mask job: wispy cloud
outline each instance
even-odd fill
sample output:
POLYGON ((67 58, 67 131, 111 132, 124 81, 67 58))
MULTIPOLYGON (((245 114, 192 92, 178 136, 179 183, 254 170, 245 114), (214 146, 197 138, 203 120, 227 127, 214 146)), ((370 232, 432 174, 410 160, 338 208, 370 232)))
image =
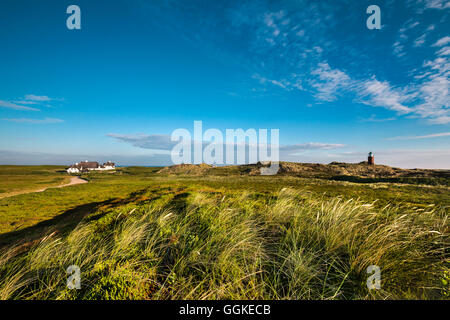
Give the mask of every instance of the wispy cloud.
MULTIPOLYGON (((168 135, 151 135, 139 134, 135 135, 117 134, 107 134, 107 136, 116 139, 116 140, 130 144, 135 147, 146 149, 170 151, 178 142, 171 141, 171 137, 168 135)), ((297 144, 283 145, 279 146, 280 153, 288 155, 295 154, 306 151, 323 150, 327 150, 346 147, 344 144, 310 142, 310 143, 297 144)), ((205 146, 209 144, 209 142, 202 142, 205 146)))
POLYGON ((31 111, 40 111, 40 109, 24 106, 12 102, 0 100, 0 107, 12 109, 16 110, 31 111))
POLYGON ((300 79, 296 79, 296 75, 294 74, 291 75, 292 80, 282 79, 279 80, 269 79, 260 75, 261 74, 254 74, 251 78, 258 80, 260 84, 264 85, 268 84, 287 90, 294 90, 292 89, 304 90, 303 85, 302 87, 302 82, 300 79))
POLYGON ((62 99, 51 98, 47 96, 42 96, 31 94, 26 94, 25 97, 13 100, 5 101, 7 100, 0 100, 0 107, 12 109, 16 110, 29 111, 42 111, 39 109, 34 107, 30 107, 26 105, 36 105, 48 107, 52 107, 47 102, 54 101, 62 101, 62 99))
POLYGON ((394 87, 387 80, 381 81, 374 76, 369 79, 352 79, 346 72, 331 67, 327 62, 321 62, 311 73, 313 77, 308 83, 316 90, 315 97, 323 101, 335 101, 339 94, 345 92, 354 94, 357 101, 367 105, 382 107, 396 112, 401 115, 408 114, 414 117, 427 119, 430 124, 445 124, 450 123, 450 62, 446 52, 450 52, 450 48, 444 47, 437 52, 435 60, 428 60, 424 62, 419 72, 414 76, 417 81, 403 87, 394 87))
MULTIPOLYGON (((448 44, 449 42, 450 44, 450 36, 446 36, 442 38, 435 42, 432 46, 434 47, 439 46, 443 46, 448 44)), ((449 3, 450 5, 450 2, 449 3)))
POLYGON ((388 81, 380 81, 373 77, 370 79, 362 80, 352 79, 347 73, 335 68, 331 68, 329 64, 325 62, 321 62, 311 73, 314 77, 309 82, 312 87, 316 90, 315 97, 320 100, 325 101, 332 101, 336 100, 338 95, 345 92, 352 93, 357 101, 367 105, 383 107, 387 109, 395 111, 401 114, 409 113, 414 111, 404 103, 413 98, 414 94, 408 93, 406 89, 393 88, 388 81))
POLYGON ((24 104, 28 105, 33 104, 37 104, 39 103, 35 101, 23 100, 18 100, 16 101, 12 101, 13 103, 20 104, 24 104))
POLYGON ((49 96, 40 96, 31 94, 27 94, 25 97, 25 100, 33 101, 38 102, 47 102, 52 100, 54 99, 47 97, 49 96))
POLYGON ((421 139, 425 139, 441 137, 450 136, 450 132, 446 132, 442 133, 432 134, 427 135, 417 136, 404 136, 394 137, 386 139, 387 140, 410 140, 421 139))
MULTIPOLYGON (((46 96, 40 95, 28 94, 23 97, 15 99, 9 100, 0 100, 0 108, 6 108, 14 110, 25 111, 41 111, 40 107, 45 107, 52 108, 53 106, 49 104, 49 102, 56 101, 62 102, 64 99, 57 98, 53 98, 46 96)), ((13 119, 1 119, 5 121, 27 123, 56 123, 61 119, 53 119, 51 118, 39 119, 15 118, 13 119)))
POLYGON ((416 39, 414 42, 414 47, 419 47, 423 46, 423 45, 425 42, 427 34, 423 34, 417 38, 416 39))
POLYGON ((1 120, 6 121, 18 123, 22 123, 39 124, 48 124, 61 123, 65 121, 61 119, 51 118, 39 119, 19 118, 4 118, 1 120))
MULTIPOLYGON (((404 23, 402 28, 399 29, 396 40, 392 46, 393 48, 393 54, 399 58, 401 58, 406 55, 405 49, 406 45, 406 43, 411 35, 407 34, 416 28, 416 27, 420 25, 420 23, 411 19, 410 19, 404 23)), ((417 46, 418 46, 422 45, 425 39, 426 35, 426 33, 422 35, 423 39, 416 39, 417 43, 416 42, 417 46)))
POLYGON ((369 105, 385 107, 385 108, 402 113, 408 113, 412 110, 403 104, 407 100, 411 97, 407 93, 401 90, 392 88, 388 81, 380 81, 374 78, 361 82, 358 93, 362 96, 369 98, 362 102, 369 105))
POLYGON ((374 115, 373 114, 368 118, 362 119, 359 121, 364 122, 382 122, 393 121, 397 119, 396 117, 382 118, 378 118, 374 115))
POLYGON ((394 55, 395 55, 400 58, 401 57, 402 57, 407 54, 404 51, 404 47, 405 47, 400 41, 396 41, 393 45, 393 51, 394 55))
MULTIPOLYGON (((309 92, 319 101, 326 102, 336 101, 340 96, 347 96, 351 94, 356 101, 370 106, 381 107, 394 111, 401 115, 409 114, 413 118, 423 118, 428 119, 428 123, 449 123, 448 112, 448 75, 445 70, 448 66, 446 58, 450 53, 450 48, 442 47, 436 54, 441 60, 432 60, 423 64, 422 68, 417 68, 412 74, 416 81, 402 86, 398 86, 386 79, 380 79, 373 73, 368 79, 352 73, 332 66, 324 57, 327 52, 321 45, 329 48, 333 46, 333 39, 325 42, 326 36, 302 26, 296 25, 296 14, 283 10, 264 12, 262 22, 263 27, 257 27, 257 38, 265 41, 258 43, 258 52, 267 52, 267 45, 271 48, 269 52, 271 56, 277 55, 285 59, 285 63, 290 66, 290 71, 283 74, 278 66, 277 75, 267 76, 259 73, 253 74, 253 78, 265 86, 270 85, 276 88, 292 91, 296 87, 302 91, 309 92), (309 72, 305 73, 305 68, 314 61, 318 61, 310 67, 309 72), (295 47, 296 57, 291 57, 290 52, 295 47), (308 38, 309 33, 316 37, 308 38), (308 45, 299 46, 308 42, 308 45)), ((423 25, 417 19, 411 18, 403 24, 397 35, 397 40, 394 44, 394 52, 397 56, 401 57, 414 47, 424 47, 430 33, 436 29, 435 25, 423 25)), ((441 1, 427 1, 426 6, 430 8, 437 8, 446 7, 441 1)), ((434 46, 443 46, 450 41, 450 37, 444 37, 436 42, 434 46)), ((315 16, 317 7, 310 6, 311 16, 315 16)), ((309 17, 301 16, 302 21, 310 21, 309 17)), ((321 30, 320 23, 316 26, 321 30)))
POLYGON ((378 44, 371 48, 369 43, 358 45, 359 41, 366 41, 359 35, 354 35, 349 28, 362 20, 359 16, 346 10, 351 1, 322 1, 318 2, 300 1, 293 6, 273 4, 269 1, 231 2, 219 10, 211 12, 211 18, 202 20, 202 27, 189 35, 187 26, 194 25, 202 18, 194 5, 181 5, 181 1, 173 0, 161 5, 150 5, 170 12, 173 19, 172 27, 192 41, 213 46, 215 51, 227 56, 228 50, 210 35, 219 32, 228 39, 238 40, 245 50, 235 51, 227 59, 248 70, 248 76, 257 83, 250 83, 249 91, 267 95, 280 90, 295 92, 304 95, 310 93, 319 103, 336 101, 343 96, 371 106, 382 107, 413 118, 426 119, 428 123, 450 123, 445 84, 448 75, 440 74, 443 79, 436 79, 439 71, 430 64, 420 65, 416 58, 434 54, 427 45, 434 42, 437 48, 436 57, 427 59, 444 58, 450 56, 450 49, 444 46, 450 42, 450 36, 433 39, 432 34, 440 32, 446 18, 430 20, 424 19, 423 12, 450 8, 450 2, 443 0, 419 0, 406 2, 407 18, 398 29, 393 29, 397 24, 393 11, 385 13, 392 20, 382 39, 369 38, 365 40, 378 44), (380 59, 390 48, 399 59, 395 76, 390 77, 391 72, 380 65, 380 59), (346 11, 348 15, 338 17, 337 13, 346 11), (437 91, 443 89, 443 95, 438 96, 437 91), (421 50, 417 56, 414 50, 421 50), (335 52, 345 52, 342 56, 335 52))
POLYGON ((332 69, 327 62, 322 62, 318 64, 317 68, 310 73, 317 78, 310 80, 310 85, 318 91, 314 96, 320 100, 329 101, 333 101, 337 99, 336 95, 337 95, 339 90, 346 88, 351 84, 350 77, 346 73, 340 70, 336 69, 332 69))
POLYGON ((134 135, 128 134, 117 134, 111 133, 106 135, 119 141, 127 143, 139 148, 159 150, 170 150, 178 143, 171 141, 170 135, 154 135, 138 134, 134 135))
POLYGON ((450 55, 450 46, 446 46, 442 48, 435 53, 439 56, 446 56, 450 55))
POLYGON ((425 7, 429 9, 441 9, 439 10, 450 8, 450 2, 447 0, 425 0, 425 7))
POLYGON ((422 64, 425 71, 422 78, 422 82, 416 88, 420 102, 413 107, 415 113, 424 118, 428 118, 431 123, 442 124, 450 123, 450 83, 449 79, 450 75, 450 62, 448 57, 438 57, 431 61, 426 61, 422 64))
POLYGON ((327 143, 316 143, 312 142, 310 143, 296 144, 288 145, 284 145, 280 146, 279 150, 281 155, 285 154, 288 155, 292 155, 299 154, 306 151, 323 150, 328 150, 346 147, 347 146, 343 144, 327 143))

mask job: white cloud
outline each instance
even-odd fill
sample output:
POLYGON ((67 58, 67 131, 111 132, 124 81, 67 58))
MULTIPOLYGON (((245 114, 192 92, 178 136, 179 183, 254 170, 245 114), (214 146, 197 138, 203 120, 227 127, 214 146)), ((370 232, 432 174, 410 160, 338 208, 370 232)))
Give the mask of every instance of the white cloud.
POLYGON ((347 146, 343 144, 323 143, 316 143, 312 142, 312 143, 297 144, 280 146, 279 150, 280 150, 281 155, 285 154, 288 155, 294 155, 305 151, 320 150, 327 150, 346 147, 347 146))
POLYGON ((111 133, 106 135, 122 142, 128 143, 136 147, 145 149, 164 150, 171 150, 178 142, 171 141, 171 137, 168 135, 149 135, 141 134, 137 135, 115 134, 111 133))
POLYGON ((419 103, 413 107, 414 112, 424 118, 429 118, 430 123, 439 124, 445 124, 450 123, 450 83, 449 79, 450 73, 450 63, 448 57, 440 55, 444 52, 438 52, 439 57, 431 61, 425 61, 423 64, 423 68, 427 70, 422 76, 424 81, 418 85, 416 89, 418 93, 419 103))
POLYGON ((331 68, 328 63, 322 62, 310 73, 318 78, 310 81, 311 86, 317 90, 315 97, 320 100, 329 101, 333 101, 337 99, 336 97, 340 90, 344 91, 353 92, 356 94, 359 101, 367 105, 383 107, 403 114, 412 112, 413 110, 404 104, 413 98, 414 94, 408 93, 406 89, 393 88, 387 81, 379 81, 374 77, 367 80, 357 81, 352 79, 344 72, 340 70, 331 68))
POLYGON ((302 29, 296 32, 296 34, 297 36, 302 37, 305 35, 305 31, 306 30, 302 29))
POLYGON ((283 10, 282 10, 278 12, 274 12, 266 13, 264 16, 264 23, 268 30, 266 30, 267 36, 266 35, 266 40, 269 44, 274 45, 276 44, 276 38, 280 35, 281 31, 281 27, 280 25, 284 26, 288 24, 289 24, 289 19, 283 19, 283 18, 285 14, 283 10))
MULTIPOLYGON (((424 61, 421 69, 412 71, 411 74, 416 81, 404 87, 394 87, 387 81, 378 81, 374 75, 371 79, 365 80, 345 79, 342 87, 350 92, 355 92, 360 102, 368 105, 379 106, 395 111, 401 114, 410 114, 411 117, 416 117, 427 119, 430 124, 450 124, 450 60, 449 62, 450 48, 446 44, 450 43, 450 37, 443 37, 432 46, 438 46, 442 47, 436 53, 435 59, 424 61)), ((335 97, 336 87, 331 84, 319 86, 315 85, 319 92, 322 96, 315 95, 323 100, 332 101, 335 97)), ((412 23, 401 29, 401 34, 406 38, 405 31, 414 27, 418 24, 412 23)), ((398 48, 397 55, 403 56, 403 46, 399 41, 394 45, 398 48)), ((416 45, 422 45, 425 34, 416 40, 416 45)), ((320 74, 316 70, 313 74, 320 74)))
MULTIPOLYGON (((170 135, 147 135, 143 134, 137 135, 109 134, 106 135, 119 141, 131 144, 132 146, 144 149, 158 150, 157 153, 165 154, 175 146, 178 142, 172 141, 170 135)), ((279 150, 281 155, 292 155, 307 151, 327 150, 345 147, 345 144, 323 143, 312 142, 310 143, 284 145, 280 145, 279 150)), ((203 145, 205 146, 209 144, 209 142, 203 141, 203 145)), ((227 143, 224 140, 224 148, 227 143)), ((227 151, 224 149, 224 155, 227 151)))
POLYGON ((440 137, 450 136, 450 132, 446 132, 442 133, 432 134, 420 136, 404 136, 389 138, 385 140, 409 140, 422 139, 426 139, 440 137))
POLYGON ((450 110, 449 79, 440 75, 439 77, 435 77, 421 85, 419 90, 421 98, 424 102, 414 107, 415 112, 423 117, 430 118, 431 123, 444 124, 449 122, 450 110))
POLYGON ((443 124, 450 123, 450 92, 449 94, 450 83, 448 77, 449 64, 447 60, 439 58, 432 61, 428 61, 423 65, 433 70, 422 75, 423 82, 403 88, 394 88, 386 81, 379 81, 374 78, 361 83, 356 87, 362 103, 374 106, 380 106, 397 112, 401 114, 405 114, 409 113, 413 116, 428 119, 429 123, 436 124, 443 124))
POLYGON ((423 65, 423 67, 428 67, 435 71, 435 75, 442 75, 450 71, 450 64, 446 57, 439 57, 432 61, 425 61, 423 65))
POLYGON ((401 57, 405 55, 406 53, 402 50, 404 50, 404 45, 402 45, 400 41, 396 41, 393 45, 393 52, 397 57, 401 57))
POLYGON ((450 8, 450 2, 447 0, 425 0, 425 7, 429 9, 441 9, 439 10, 450 8))
POLYGON ((52 106, 44 103, 51 101, 57 100, 62 101, 62 99, 54 99, 47 96, 41 96, 30 94, 28 94, 23 98, 11 101, 0 100, 0 107, 2 107, 16 110, 33 111, 41 111, 40 109, 26 106, 25 105, 41 105, 48 107, 52 106))
POLYGON ((370 105, 379 106, 402 113, 408 113, 412 110, 403 104, 411 97, 406 93, 400 90, 391 87, 391 85, 386 81, 381 82, 374 78, 362 83, 359 90, 359 94, 364 97, 368 97, 368 100, 363 100, 362 102, 370 105))
POLYGON ((20 123, 40 124, 48 124, 61 123, 65 121, 61 119, 50 118, 40 119, 18 118, 14 118, 10 119, 4 118, 3 121, 6 121, 20 123))
POLYGON ((304 90, 302 83, 300 79, 295 79, 298 77, 294 74, 291 75, 291 80, 284 79, 276 80, 267 78, 262 76, 258 74, 255 74, 251 77, 256 80, 261 84, 265 85, 266 84, 270 84, 278 87, 283 89, 290 90, 296 89, 300 90, 304 90))
POLYGON ((425 42, 426 36, 428 35, 424 34, 422 35, 415 40, 413 45, 415 46, 413 47, 421 47, 425 42))
POLYGON ((20 104, 24 104, 28 105, 33 104, 39 104, 35 101, 21 100, 17 100, 19 101, 12 101, 13 103, 20 104))
POLYGON ((35 101, 40 102, 51 101, 52 99, 47 96, 39 96, 31 94, 29 94, 25 96, 25 100, 35 101))
POLYGON ((440 50, 436 52, 437 55, 442 56, 446 56, 450 55, 450 46, 446 46, 440 49, 440 50))
POLYGON ((447 58, 441 56, 431 61, 424 61, 423 68, 426 72, 415 76, 415 79, 421 80, 421 83, 413 83, 404 87, 394 87, 387 81, 378 81, 374 75, 371 79, 363 80, 359 80, 353 79, 344 72, 340 70, 331 68, 327 62, 321 62, 311 73, 313 78, 308 82, 316 91, 315 96, 318 100, 327 101, 335 101, 340 92, 355 93, 357 101, 367 105, 374 106, 383 107, 401 114, 409 114, 413 117, 427 118, 429 123, 436 124, 443 124, 450 123, 450 96, 449 91, 450 85, 449 80, 450 68, 450 64, 447 58))
POLYGON ((368 118, 359 120, 362 122, 382 122, 393 121, 397 119, 396 117, 382 118, 378 118, 374 115, 373 114, 368 118))
POLYGON ((435 46, 439 46, 448 45, 446 44, 450 43, 450 37, 448 36, 446 36, 440 39, 431 46, 437 47, 435 46))
MULTIPOLYGON (((402 28, 399 29, 397 39, 392 46, 394 55, 400 58, 406 55, 405 48, 405 44, 409 37, 407 33, 411 30, 418 26, 420 23, 416 21, 414 22, 410 19, 404 23, 402 28)), ((417 43, 414 44, 417 46, 421 46, 425 40, 426 34, 423 34, 421 39, 416 39, 417 43)))
POLYGON ((336 69, 332 69, 327 62, 322 62, 318 64, 317 68, 312 71, 311 74, 317 77, 314 79, 310 80, 310 85, 317 90, 315 97, 319 99, 325 101, 333 101, 337 99, 336 95, 340 89, 344 89, 348 87, 351 83, 350 78, 346 73, 340 70, 336 69))
POLYGON ((12 109, 16 110, 33 111, 40 111, 39 109, 30 107, 24 106, 14 103, 7 101, 0 100, 0 107, 12 109))

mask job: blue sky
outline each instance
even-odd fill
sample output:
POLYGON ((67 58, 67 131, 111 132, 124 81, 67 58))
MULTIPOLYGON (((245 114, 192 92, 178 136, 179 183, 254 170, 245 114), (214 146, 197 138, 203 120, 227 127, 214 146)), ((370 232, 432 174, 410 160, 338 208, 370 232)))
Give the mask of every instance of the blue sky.
POLYGON ((103 161, 111 160, 123 165, 164 165, 170 162, 167 152, 158 150, 174 129, 183 128, 193 131, 193 120, 202 120, 204 129, 275 128, 280 130, 280 144, 293 147, 297 152, 282 154, 282 160, 327 163, 333 161, 359 162, 365 160, 368 151, 374 151, 376 162, 401 167, 450 168, 450 58, 450 2, 441 0, 399 1, 356 1, 346 0, 314 1, 100 1, 41 1, 8 0, 0 2, 0 164, 67 164, 87 159, 103 161), (66 9, 71 3, 81 7, 81 30, 68 30, 66 9), (381 30, 368 30, 366 8, 374 3, 381 8, 381 30))

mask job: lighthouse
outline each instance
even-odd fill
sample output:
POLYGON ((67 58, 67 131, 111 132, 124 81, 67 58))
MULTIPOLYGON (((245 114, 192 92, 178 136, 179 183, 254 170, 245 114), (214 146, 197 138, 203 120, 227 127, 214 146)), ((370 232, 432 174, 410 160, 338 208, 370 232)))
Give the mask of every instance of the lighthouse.
POLYGON ((374 165, 374 157, 372 152, 369 152, 368 157, 368 164, 370 165, 374 165))

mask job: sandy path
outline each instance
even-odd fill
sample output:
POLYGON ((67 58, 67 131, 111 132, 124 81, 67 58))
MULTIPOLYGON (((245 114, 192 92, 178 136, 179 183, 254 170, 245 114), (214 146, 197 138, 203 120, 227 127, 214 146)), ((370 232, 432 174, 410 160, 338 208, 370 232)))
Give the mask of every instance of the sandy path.
POLYGON ((3 196, 0 195, 0 198, 5 198, 14 196, 22 194, 34 193, 39 192, 43 192, 48 189, 56 188, 60 188, 79 184, 88 183, 88 181, 87 181, 76 176, 77 177, 71 177, 70 182, 68 183, 57 186, 53 186, 44 188, 43 189, 35 190, 27 191, 29 190, 24 191, 20 191, 16 193, 10 194, 3 196))
POLYGON ((42 192, 48 189, 53 188, 60 188, 68 186, 80 184, 86 183, 89 182, 85 180, 80 178, 81 177, 75 176, 77 177, 71 177, 71 179, 69 183, 57 186, 45 188, 41 190, 37 191, 40 192, 42 192))

